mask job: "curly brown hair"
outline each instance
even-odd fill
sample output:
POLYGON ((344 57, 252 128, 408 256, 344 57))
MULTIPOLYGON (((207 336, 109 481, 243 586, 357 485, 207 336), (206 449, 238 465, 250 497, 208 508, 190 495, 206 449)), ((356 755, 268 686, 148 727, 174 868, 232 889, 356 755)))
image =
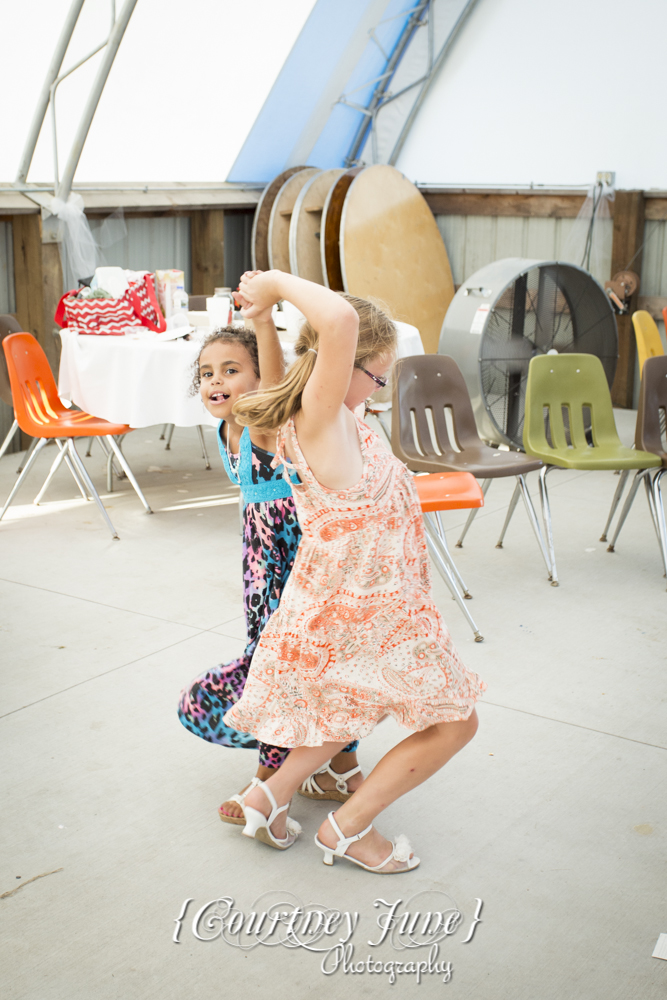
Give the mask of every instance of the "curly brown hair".
POLYGON ((204 342, 193 365, 193 373, 190 395, 197 395, 200 390, 201 383, 200 370, 200 361, 203 351, 213 343, 218 342, 239 344, 245 348, 251 360, 256 376, 260 377, 258 350, 256 334, 251 330, 229 326, 225 326, 214 330, 204 342))

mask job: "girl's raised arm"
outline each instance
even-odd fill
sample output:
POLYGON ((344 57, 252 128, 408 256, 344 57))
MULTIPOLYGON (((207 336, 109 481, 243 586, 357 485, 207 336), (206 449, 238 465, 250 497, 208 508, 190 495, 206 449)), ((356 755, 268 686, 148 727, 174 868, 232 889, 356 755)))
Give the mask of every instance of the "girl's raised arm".
POLYGON ((307 424, 316 421, 320 426, 337 422, 350 384, 357 344, 359 321, 356 311, 348 302, 336 293, 319 285, 279 271, 269 271, 246 278, 244 274, 239 287, 241 294, 254 305, 243 313, 254 320, 281 299, 287 299, 301 311, 319 335, 316 363, 303 393, 301 407, 307 424))
MULTIPOLYGON (((272 316, 272 306, 262 311, 254 311, 252 321, 257 341, 260 382, 258 387, 260 391, 276 385, 283 377, 285 373, 285 363, 282 348, 272 316)), ((248 310, 252 305, 242 293, 235 293, 241 304, 245 316, 248 316, 248 310)), ((242 282, 263 272, 245 272, 241 279, 242 282)))

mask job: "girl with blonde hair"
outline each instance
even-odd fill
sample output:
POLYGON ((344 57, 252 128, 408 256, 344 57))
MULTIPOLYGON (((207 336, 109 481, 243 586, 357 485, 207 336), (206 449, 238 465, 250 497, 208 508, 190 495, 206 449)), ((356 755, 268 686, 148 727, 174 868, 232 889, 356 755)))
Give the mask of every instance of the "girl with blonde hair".
POLYGON ((240 285, 249 318, 285 298, 307 317, 295 347, 297 360, 277 386, 241 397, 232 407, 237 422, 267 433, 277 430, 276 459, 300 479, 292 488, 302 534, 292 573, 281 595, 281 603, 262 631, 241 698, 226 712, 224 723, 265 742, 294 748, 280 769, 265 782, 255 778, 244 799, 245 833, 281 850, 292 845, 301 828, 286 815, 293 792, 350 741, 367 736, 386 715, 413 732, 385 755, 351 797, 322 823, 315 840, 329 865, 337 855, 378 874, 412 871, 419 862, 404 836, 390 843, 371 824, 382 810, 436 772, 473 737, 477 727, 475 704, 486 685, 461 664, 433 598, 420 507, 410 472, 352 412, 378 386, 384 386, 394 359, 395 329, 390 319, 370 303, 334 292, 291 275, 272 271, 244 277, 240 285))

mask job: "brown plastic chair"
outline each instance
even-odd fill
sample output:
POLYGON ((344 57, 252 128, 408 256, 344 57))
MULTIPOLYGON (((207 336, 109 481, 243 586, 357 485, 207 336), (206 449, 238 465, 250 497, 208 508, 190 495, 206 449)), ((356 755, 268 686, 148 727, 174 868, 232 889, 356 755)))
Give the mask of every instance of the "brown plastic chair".
POLYGON ((635 449, 652 453, 661 459, 662 467, 658 469, 641 469, 637 471, 620 516, 612 539, 607 551, 614 552, 616 542, 634 500, 638 488, 643 479, 645 486, 649 508, 661 551, 664 569, 667 576, 667 530, 660 481, 667 471, 667 453, 663 439, 663 430, 667 413, 667 355, 646 358, 643 368, 635 436, 635 449))
MULTIPOLYGON (((13 409, 13 402, 8 371, 4 353, 0 349, 0 400, 13 409)), ((12 314, 1 314, 0 319, 0 346, 7 336, 21 331, 21 326, 12 314)), ((5 454, 20 426, 14 415, 13 423, 0 448, 0 458, 5 454)))
MULTIPOLYGON (((424 355, 404 358, 397 362, 393 380, 392 425, 392 451, 413 471, 430 472, 468 472, 482 480, 482 493, 486 494, 492 479, 516 476, 517 483, 497 545, 500 549, 510 520, 521 495, 550 579, 551 566, 537 516, 525 482, 525 474, 541 468, 543 463, 522 453, 494 449, 484 443, 479 436, 468 391, 462 373, 452 357, 440 355, 424 355), (451 432, 446 416, 446 410, 451 414, 451 432)), ((466 533, 477 511, 473 509, 456 546, 461 547, 466 533)))

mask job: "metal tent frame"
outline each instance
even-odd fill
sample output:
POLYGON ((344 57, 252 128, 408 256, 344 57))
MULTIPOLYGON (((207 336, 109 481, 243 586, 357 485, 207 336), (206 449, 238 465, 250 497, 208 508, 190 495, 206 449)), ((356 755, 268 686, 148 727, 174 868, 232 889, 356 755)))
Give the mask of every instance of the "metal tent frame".
MULTIPOLYGON (((107 38, 81 59, 64 72, 60 71, 85 0, 73 0, 55 48, 37 104, 20 162, 14 186, 19 188, 30 198, 31 192, 27 179, 37 143, 50 106, 53 140, 54 188, 55 196, 67 203, 75 175, 91 125, 112 66, 133 12, 138 0, 127 0, 117 17, 115 0, 110 0, 111 25, 107 38), (56 95, 59 84, 103 49, 104 54, 91 88, 61 178, 59 172, 56 106, 56 95)), ((48 195, 38 194, 38 203, 47 206, 48 195)))

